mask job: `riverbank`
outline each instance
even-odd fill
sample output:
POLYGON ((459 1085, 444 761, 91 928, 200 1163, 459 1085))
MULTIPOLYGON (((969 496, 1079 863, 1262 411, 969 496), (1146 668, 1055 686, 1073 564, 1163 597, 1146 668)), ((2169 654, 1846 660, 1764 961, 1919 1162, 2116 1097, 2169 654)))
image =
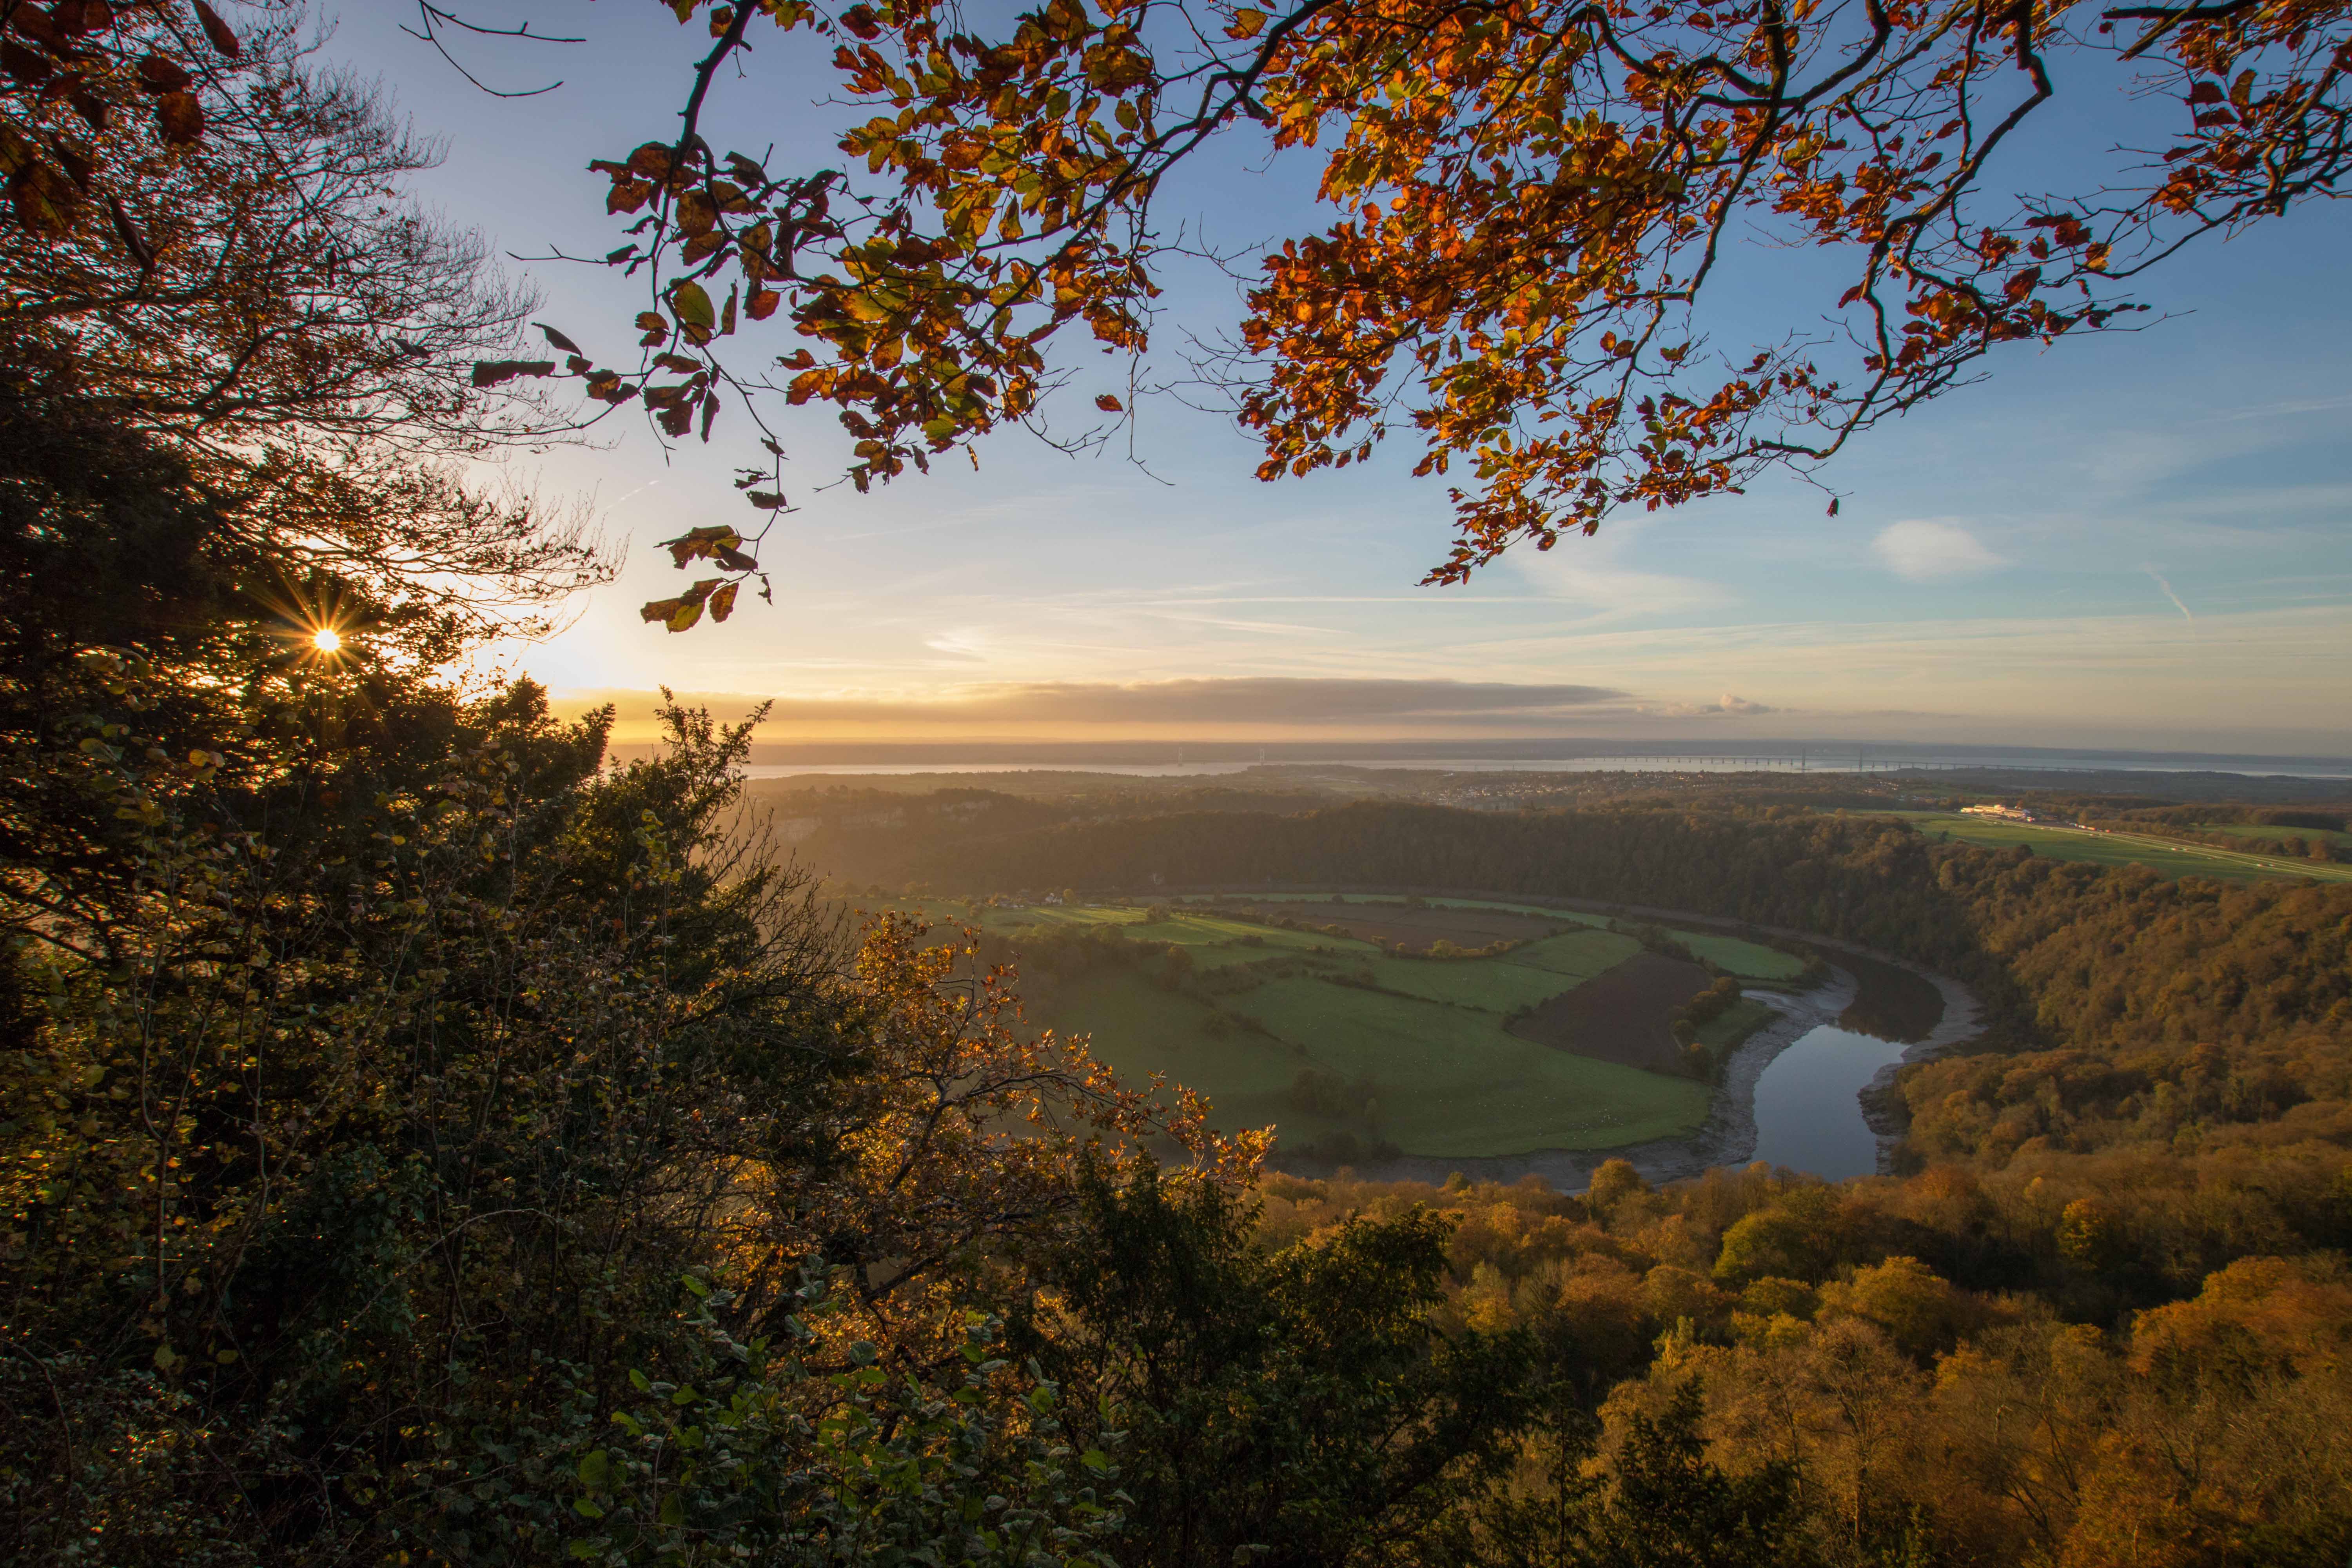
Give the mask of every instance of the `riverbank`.
MULTIPOLYGON (((1773 1007, 1781 1016, 1751 1035, 1727 1059, 1704 1123, 1688 1134, 1606 1149, 1536 1151, 1518 1155, 1453 1158, 1412 1155, 1350 1167, 1363 1180, 1440 1183, 1456 1171, 1472 1179, 1511 1183, 1532 1175, 1562 1191, 1581 1190, 1602 1162, 1624 1158, 1653 1183, 1686 1179, 1711 1168, 1744 1164, 1752 1159, 1759 1141, 1755 1105, 1756 1086, 1776 1058, 1816 1027, 1835 1026, 1861 993, 1855 975, 1832 962, 1839 952, 1899 968, 1932 984, 1942 1001, 1942 1014, 1922 1039, 1906 1043, 1899 1059, 1881 1069, 1857 1097, 1856 1114, 1878 1142, 1877 1168, 1889 1173, 1903 1132, 1902 1105, 1894 1087, 1901 1068, 1977 1037, 1984 1026, 1981 1003, 1962 983, 1906 960, 1840 939, 1798 930, 1658 907, 1558 897, 1503 895, 1475 889, 1200 888, 1190 892, 1341 892, 1368 895, 1508 899, 1530 907, 1601 914, 1801 942, 1832 958, 1831 978, 1801 994, 1751 987, 1747 994, 1773 1007)), ((1330 1166, 1277 1158, 1270 1167, 1304 1176, 1329 1175, 1330 1166)))

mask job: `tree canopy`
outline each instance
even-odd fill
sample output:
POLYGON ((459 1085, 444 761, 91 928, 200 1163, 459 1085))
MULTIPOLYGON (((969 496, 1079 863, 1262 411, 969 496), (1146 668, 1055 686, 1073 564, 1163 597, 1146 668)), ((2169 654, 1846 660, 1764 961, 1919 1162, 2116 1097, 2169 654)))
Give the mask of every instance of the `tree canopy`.
MULTIPOLYGON (((1740 489, 1776 468, 1811 477, 1860 432, 1968 381, 1994 349, 2103 329, 2137 310, 2137 279, 2189 243, 2332 195, 2352 155, 2352 29, 2332 0, 2221 0, 2109 6, 2011 1, 1315 0, 1268 8, 1215 0, 1055 0, 999 23, 929 0, 822 9, 805 0, 662 0, 711 41, 688 84, 678 132, 593 151, 609 212, 630 221, 605 263, 645 284, 637 355, 625 371, 572 359, 593 397, 643 400, 668 437, 709 436, 723 402, 832 403, 856 445, 850 476, 862 489, 1009 423, 1033 421, 1072 363, 1049 352, 1066 328, 1118 354, 1146 353, 1170 217, 1154 205, 1170 173, 1213 142, 1247 131, 1321 163, 1319 220, 1276 241, 1254 268, 1233 339, 1202 367, 1264 447, 1263 479, 1360 463, 1391 436, 1418 443, 1417 473, 1448 479, 1456 536, 1424 580, 1456 584, 1517 542, 1544 549, 1624 508, 1664 509, 1740 489), (706 112, 772 36, 830 50, 846 114, 833 164, 782 166, 705 139, 706 112), (1740 287, 1757 236, 1822 253, 1785 317, 1728 331, 1714 296, 1740 287), (2053 165, 2084 188, 2045 193, 2053 165)), ((682 630, 717 592, 754 571, 750 526, 702 530, 672 546, 681 567, 712 562, 721 574, 646 612, 682 630)), ((770 513, 785 507, 780 473, 744 469, 749 501, 770 513)), ((1132 411, 1108 393, 1095 405, 1113 420, 1132 411)))

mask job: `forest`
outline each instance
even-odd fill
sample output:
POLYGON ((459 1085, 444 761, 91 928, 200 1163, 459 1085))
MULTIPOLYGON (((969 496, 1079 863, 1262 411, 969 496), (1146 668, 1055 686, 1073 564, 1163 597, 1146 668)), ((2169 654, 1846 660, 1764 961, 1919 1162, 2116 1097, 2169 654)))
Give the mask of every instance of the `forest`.
MULTIPOLYGON (((373 1564, 966 1564, 1024 1568, 2333 1568, 2352 1547, 2352 888, 2165 878, 1971 848, 1809 796, 1513 811, 1228 797, 1218 808, 1079 813, 1010 798, 871 802, 793 844, 745 786, 755 727, 668 700, 647 754, 619 755, 609 708, 562 720, 533 679, 482 676, 475 657, 538 636, 618 563, 572 508, 479 483, 475 463, 568 438, 580 424, 547 386, 708 434, 736 307, 676 278, 634 329, 669 383, 625 382, 541 323, 478 242, 400 195, 433 153, 366 84, 320 64, 300 7, 8 0, 0 26, 0 1555, 13 1563, 226 1568, 373 1564), (955 922, 856 913, 846 882, 953 890, 1362 886, 1568 895, 1721 914, 1856 941, 1968 978, 1993 1014, 1979 1047, 1904 1073, 1900 1173, 1840 1184, 1754 1167, 1655 1189, 1620 1163, 1585 1190, 1288 1178, 1185 1084, 1122 1078, 1097 1043, 1032 1026, 1017 972, 955 922)), ((688 134, 597 165, 620 216, 654 205, 650 244, 745 271, 744 321, 785 314, 856 363, 803 369, 863 427, 858 489, 1023 411, 1040 385, 1042 311, 1121 340, 1139 279, 1112 255, 1014 279, 967 362, 948 350, 950 286, 887 333, 857 288, 789 267, 799 243, 939 279, 981 233, 959 196, 953 243, 825 217, 831 181, 729 167, 795 221, 724 245, 712 151, 688 134)), ((1050 124, 1073 108, 1055 72, 1093 71, 1118 98, 1151 73, 1081 7, 1056 5, 1011 56, 940 49, 932 89, 985 119, 999 98, 1050 124)), ((666 542, 677 565, 719 573, 647 609, 663 637, 750 611, 757 540, 713 523, 666 542)), ((816 26, 807 6, 677 5, 717 40, 694 100, 755 18, 816 26)), ((1133 185, 1067 139, 1030 212, 1133 185)), ((1020 158, 917 159, 914 139, 874 152, 941 183, 1019 178, 1020 158)), ((1306 1073, 1277 1092, 1355 1115, 1363 1084, 1306 1073)), ((1700 1045, 1738 1002, 1711 980, 1679 1021, 1700 1045)), ((921 19, 856 5, 839 25, 862 43, 921 19)), ((1103 957, 1073 943, 1037 963, 1046 985, 1103 957)), ((1945 341, 1928 369, 1948 375, 1995 340, 1945 341)), ((1284 102, 1348 88, 1311 72, 1284 102)))

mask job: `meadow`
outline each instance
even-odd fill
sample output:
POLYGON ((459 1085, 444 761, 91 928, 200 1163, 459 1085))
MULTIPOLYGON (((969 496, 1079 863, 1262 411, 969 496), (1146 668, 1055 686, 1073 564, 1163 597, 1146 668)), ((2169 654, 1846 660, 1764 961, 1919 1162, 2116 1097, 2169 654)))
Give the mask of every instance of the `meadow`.
MULTIPOLYGON (((2241 881, 2306 877, 2325 881, 2352 881, 2352 867, 2239 852, 2137 835, 2084 831, 1932 811, 1887 811, 1870 814, 1902 817, 1932 838, 1943 834, 1957 841, 1997 849, 2026 845, 2037 856, 2116 867, 2139 865, 2166 877, 2201 877, 2241 881)), ((2263 829, 2275 837, 2281 830, 2263 829)))
MULTIPOLYGON (((1018 905, 907 900, 894 906, 945 925, 972 925, 1025 960, 1020 988, 1033 1025, 1092 1035, 1097 1052, 1125 1077, 1160 1073, 1208 1095, 1223 1129, 1276 1125, 1291 1152, 1391 1149, 1409 1155, 1466 1157, 1609 1147, 1688 1132, 1706 1117, 1711 1090, 1690 1077, 1622 1065, 1611 1048, 1567 1049, 1510 1031, 1512 1020, 1613 973, 1645 950, 1634 936, 1604 929, 1606 917, 1493 900, 1252 900, 1244 906, 1018 905), (1493 942, 1500 921, 1514 933, 1507 952, 1471 956, 1416 957, 1396 932, 1464 948, 1493 942), (1381 931, 1379 941, 1313 927, 1307 924, 1381 931), (1116 934, 1110 963, 1090 938, 1116 934)), ((1801 960, 1727 936, 1672 932, 1727 973, 1783 981, 1802 972, 1801 960)), ((1664 1029, 1664 1014, 1706 979, 1692 967, 1692 984, 1656 997, 1643 1028, 1664 1029)), ((1709 1024, 1709 1033, 1751 1026, 1767 1010, 1754 1003, 1709 1024)))

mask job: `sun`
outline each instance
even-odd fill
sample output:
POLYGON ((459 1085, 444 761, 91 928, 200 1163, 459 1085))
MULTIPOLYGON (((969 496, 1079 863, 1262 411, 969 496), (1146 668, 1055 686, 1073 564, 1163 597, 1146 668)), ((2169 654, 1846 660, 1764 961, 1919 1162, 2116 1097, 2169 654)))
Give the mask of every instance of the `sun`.
POLYGON ((332 627, 320 627, 312 634, 311 642, 320 653, 331 654, 341 648, 342 639, 332 627))

